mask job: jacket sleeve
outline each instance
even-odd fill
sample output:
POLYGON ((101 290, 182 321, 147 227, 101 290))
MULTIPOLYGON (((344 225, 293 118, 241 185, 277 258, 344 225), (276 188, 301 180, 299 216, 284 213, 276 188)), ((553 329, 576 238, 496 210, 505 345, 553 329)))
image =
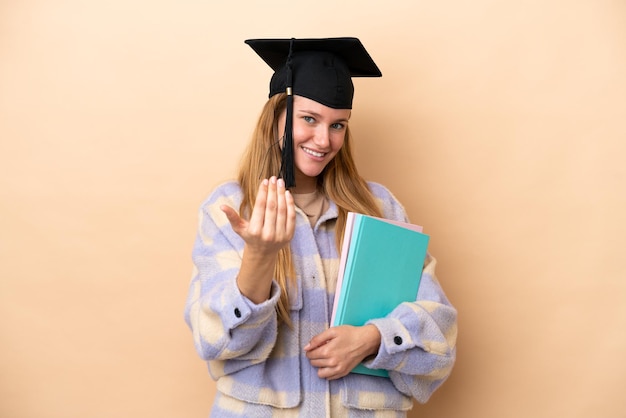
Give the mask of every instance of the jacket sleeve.
POLYGON ((233 202, 225 201, 223 197, 212 196, 202 205, 199 215, 199 227, 192 254, 194 269, 185 308, 185 319, 192 332, 196 350, 202 359, 209 361, 211 374, 215 377, 235 371, 267 359, 275 344, 277 333, 277 318, 275 308, 280 291, 277 285, 273 282, 270 299, 258 305, 253 303, 240 293, 235 281, 240 268, 243 251, 243 240, 233 232, 227 219, 219 207, 223 202, 235 207, 233 202))
POLYGON ((401 304, 386 317, 369 321, 379 329, 382 337, 378 355, 364 363, 367 367, 389 370, 389 376, 398 390, 422 403, 426 402, 432 394, 449 376, 456 359, 457 313, 446 297, 435 276, 436 259, 429 255, 425 264, 416 301, 401 304))

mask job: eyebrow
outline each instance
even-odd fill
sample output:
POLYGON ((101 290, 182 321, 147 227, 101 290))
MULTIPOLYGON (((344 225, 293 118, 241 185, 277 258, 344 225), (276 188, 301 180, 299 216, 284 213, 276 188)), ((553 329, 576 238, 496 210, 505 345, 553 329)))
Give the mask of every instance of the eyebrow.
MULTIPOLYGON (((295 109, 299 112, 306 113, 319 119, 322 116, 318 113, 310 110, 304 109, 295 109)), ((341 118, 336 120, 332 123, 342 122, 346 123, 349 122, 349 118, 341 118)))

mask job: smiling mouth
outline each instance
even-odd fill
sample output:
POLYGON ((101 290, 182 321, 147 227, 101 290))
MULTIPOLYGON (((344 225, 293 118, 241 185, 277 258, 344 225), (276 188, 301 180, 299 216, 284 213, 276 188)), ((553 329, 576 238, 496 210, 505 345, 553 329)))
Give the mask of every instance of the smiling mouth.
POLYGON ((324 153, 319 152, 306 148, 302 147, 302 150, 306 153, 312 156, 320 158, 324 156, 326 154, 324 153))

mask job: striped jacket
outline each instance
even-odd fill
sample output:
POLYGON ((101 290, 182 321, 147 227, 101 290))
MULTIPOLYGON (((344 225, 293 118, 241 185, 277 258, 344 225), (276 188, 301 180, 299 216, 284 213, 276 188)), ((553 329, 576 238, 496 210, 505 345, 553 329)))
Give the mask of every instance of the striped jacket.
MULTIPOLYGON (((378 355, 364 363, 367 367, 389 369, 389 378, 377 377, 351 373, 338 380, 320 379, 306 357, 303 348, 311 338, 329 327, 339 262, 338 252, 335 243, 336 205, 332 202, 313 228, 304 213, 297 208, 295 235, 290 245, 296 269, 297 285, 288 290, 292 328, 278 323, 275 307, 280 295, 280 288, 274 282, 269 300, 257 305, 246 298, 237 289, 236 280, 245 242, 232 230, 226 217, 219 208, 224 203, 238 210, 242 197, 240 186, 235 182, 228 182, 219 186, 203 203, 199 212, 199 229, 192 254, 194 269, 185 309, 185 320, 191 329, 197 353, 207 362, 210 375, 216 381, 217 391, 211 417, 405 417, 414 400, 425 402, 450 374, 456 355, 456 311, 450 304, 435 277, 435 259, 429 256, 424 269, 416 303, 402 303, 387 317, 370 321, 380 330, 382 340, 378 355)), ((391 193, 380 184, 369 182, 369 187, 382 206, 385 218, 407 221, 404 209, 391 193)))

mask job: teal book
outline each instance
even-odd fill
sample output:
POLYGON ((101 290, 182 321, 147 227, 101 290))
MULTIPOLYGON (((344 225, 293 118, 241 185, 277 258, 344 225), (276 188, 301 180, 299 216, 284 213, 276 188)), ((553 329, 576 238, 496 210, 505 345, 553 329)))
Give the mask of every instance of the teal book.
MULTIPOLYGON (((421 226, 378 218, 350 212, 348 216, 341 256, 339 272, 331 322, 332 326, 347 325, 362 326, 369 320, 386 316, 401 303, 416 300, 418 290, 428 246, 429 236, 423 233, 421 226)), ((384 377, 388 377, 388 372, 384 370, 370 369, 360 364, 351 372, 384 377)))

